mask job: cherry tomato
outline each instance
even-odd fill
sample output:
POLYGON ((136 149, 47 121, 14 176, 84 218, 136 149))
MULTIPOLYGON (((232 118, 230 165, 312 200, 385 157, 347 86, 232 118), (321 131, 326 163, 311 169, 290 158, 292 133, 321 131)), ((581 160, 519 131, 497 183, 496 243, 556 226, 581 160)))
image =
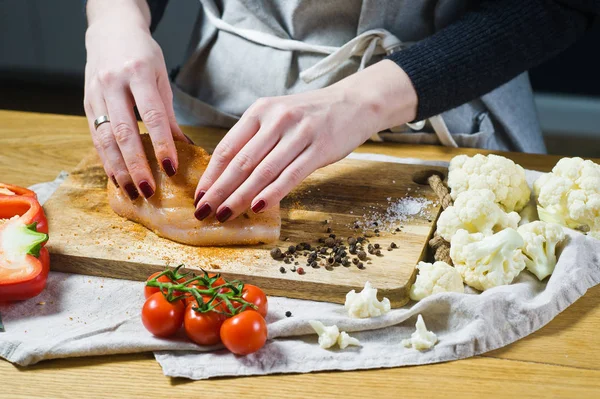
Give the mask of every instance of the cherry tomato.
MULTIPOLYGON (((268 302, 266 294, 258 287, 254 285, 249 284, 245 284, 242 296, 243 299, 253 304, 257 307, 257 311, 262 315, 260 316, 266 317, 268 310, 268 302)), ((238 308, 242 306, 238 301, 234 305, 235 308, 238 308)))
POLYGON ((213 312, 200 313, 193 309, 194 305, 189 303, 186 308, 184 319, 184 327, 187 337, 199 345, 214 345, 220 342, 220 329, 225 317, 219 313, 213 312))
POLYGON ((251 310, 246 310, 224 321, 220 331, 221 340, 227 349, 233 353, 239 355, 245 355, 256 352, 263 347, 267 339, 267 325, 263 317, 257 311, 251 310))
POLYGON ((173 302, 169 302, 160 291, 150 296, 146 301, 142 309, 142 321, 147 330, 157 337, 168 337, 174 334, 180 329, 184 319, 185 305, 181 299, 173 302))
MULTIPOLYGON (((155 293, 159 292, 159 288, 157 287, 153 287, 145 286, 144 289, 144 294, 146 299, 148 298, 155 293)), ((163 283, 168 282, 172 282, 168 276, 164 275, 160 277, 159 276, 158 281, 163 283)), ((152 274, 152 275, 148 277, 147 281, 151 280, 159 274, 162 272, 156 272, 152 274)), ((181 295, 181 292, 177 291, 173 291, 175 296, 181 295)), ((187 279, 186 278, 182 278, 177 281, 179 283, 183 282, 187 279)), ((166 288, 162 291, 167 294, 167 292, 166 288)))

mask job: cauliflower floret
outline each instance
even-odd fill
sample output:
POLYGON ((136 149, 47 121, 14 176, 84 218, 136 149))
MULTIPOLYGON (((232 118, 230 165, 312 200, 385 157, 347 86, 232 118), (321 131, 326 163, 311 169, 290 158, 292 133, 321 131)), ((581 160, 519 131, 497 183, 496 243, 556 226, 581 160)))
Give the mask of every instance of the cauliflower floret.
POLYGON ((477 154, 472 157, 461 155, 454 157, 451 161, 449 166, 448 185, 451 189, 451 195, 454 200, 462 192, 475 189, 490 189, 495 195, 495 200, 506 212, 521 211, 529 201, 531 192, 526 181, 524 169, 507 158, 491 154, 487 156, 477 154))
POLYGON ((487 237, 480 233, 470 234, 465 230, 459 230, 454 236, 451 242, 450 255, 456 268, 462 276, 465 283, 470 286, 481 291, 497 286, 511 283, 516 276, 525 268, 525 257, 522 252, 524 241, 520 234, 515 230, 509 228, 487 237))
POLYGON ((328 349, 335 345, 337 343, 341 349, 345 349, 349 345, 360 346, 359 340, 342 331, 341 333, 336 325, 330 326, 325 326, 322 322, 315 320, 310 320, 309 323, 314 330, 319 335, 318 342, 321 348, 328 349))
POLYGON ((337 342, 340 348, 344 349, 349 346, 360 346, 360 343, 358 339, 350 336, 349 334, 343 331, 342 331, 339 336, 337 342))
POLYGON ((410 299, 418 301, 428 296, 441 292, 453 292, 464 293, 464 288, 462 278, 459 272, 453 267, 442 261, 438 261, 433 264, 421 262, 416 266, 419 271, 415 282, 410 289, 410 299))
POLYGON ((432 332, 428 330, 420 313, 417 318, 416 327, 416 331, 412 334, 410 339, 406 339, 402 340, 402 344, 406 347, 412 347, 417 350, 425 350, 429 349, 435 345, 438 341, 437 336, 432 332))
POLYGON ((390 302, 388 298, 384 298, 381 302, 377 300, 377 289, 373 288, 367 280, 363 289, 360 293, 356 293, 354 289, 347 293, 344 307, 348 312, 349 316, 355 318, 365 318, 383 315, 388 312, 391 308, 390 302))
POLYGON ((525 256, 526 268, 540 280, 542 280, 553 272, 557 261, 556 254, 556 245, 565 239, 565 233, 560 225, 537 221, 523 225, 518 228, 518 232, 524 240, 525 244, 523 248, 523 252, 525 256))
POLYGON ((534 184, 534 192, 537 198, 540 220, 557 224, 584 231, 600 231, 600 165, 577 157, 560 159, 551 172, 540 177, 534 184))
POLYGON ((515 212, 507 213, 495 202, 495 196, 493 192, 487 189, 477 189, 463 192, 457 195, 454 205, 444 210, 440 216, 437 225, 437 231, 446 241, 451 241, 452 237, 458 230, 462 229, 466 230, 470 233, 481 233, 485 235, 491 235, 508 227, 516 229, 521 216, 515 212))
POLYGON ((325 326, 322 322, 315 320, 310 320, 309 323, 318 335, 318 342, 321 348, 327 349, 335 345, 337 341, 340 334, 338 327, 336 325, 330 326, 325 326))

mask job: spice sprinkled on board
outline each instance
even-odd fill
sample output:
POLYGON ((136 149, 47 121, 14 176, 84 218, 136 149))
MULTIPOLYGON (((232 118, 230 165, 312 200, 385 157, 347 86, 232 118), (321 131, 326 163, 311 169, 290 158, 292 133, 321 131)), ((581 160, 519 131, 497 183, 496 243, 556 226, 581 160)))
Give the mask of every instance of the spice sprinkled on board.
POLYGON ((393 231, 400 232, 398 225, 416 218, 420 218, 430 220, 431 216, 429 209, 433 202, 425 198, 419 198, 407 196, 394 201, 388 198, 388 207, 385 212, 378 212, 374 211, 364 214, 362 219, 354 222, 354 228, 366 230, 365 236, 369 237, 373 234, 377 234, 381 231, 393 231), (371 230, 375 227, 377 229, 371 230))

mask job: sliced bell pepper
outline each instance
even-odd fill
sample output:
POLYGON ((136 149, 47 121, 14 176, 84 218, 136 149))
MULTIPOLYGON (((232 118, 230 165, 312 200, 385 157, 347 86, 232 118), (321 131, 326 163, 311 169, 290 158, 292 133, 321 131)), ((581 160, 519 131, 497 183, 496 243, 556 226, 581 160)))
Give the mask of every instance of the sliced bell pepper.
POLYGON ((43 209, 35 197, 14 195, 0 195, 0 222, 1 224, 3 219, 9 219, 15 216, 19 216, 24 220, 26 224, 37 223, 37 231, 48 234, 48 223, 43 209))
POLYGON ((24 300, 36 296, 44 289, 49 271, 49 255, 47 250, 44 246, 48 239, 48 230, 46 218, 41 207, 35 198, 28 196, 7 196, 0 196, 0 301, 24 300))
POLYGON ((36 193, 26 188, 21 187, 0 182, 0 196, 3 195, 14 196, 12 195, 24 196, 28 196, 37 199, 36 193))

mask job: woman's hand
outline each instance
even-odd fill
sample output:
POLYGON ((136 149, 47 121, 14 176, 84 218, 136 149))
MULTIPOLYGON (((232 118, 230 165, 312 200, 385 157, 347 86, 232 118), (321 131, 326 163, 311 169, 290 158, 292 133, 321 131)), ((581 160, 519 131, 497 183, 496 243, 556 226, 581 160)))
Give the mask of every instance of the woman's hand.
POLYGON ((138 190, 147 198, 153 196, 156 186, 142 144, 134 111, 135 104, 151 137, 157 159, 167 175, 172 176, 177 172, 178 161, 174 140, 188 141, 176 123, 172 102, 172 93, 162 51, 149 32, 149 13, 145 1, 115 2, 95 0, 89 0, 87 8, 89 23, 86 35, 87 62, 85 70, 85 94, 84 105, 93 142, 103 163, 106 174, 134 200, 139 196, 138 190), (103 115, 107 115, 111 121, 94 128, 94 120, 103 115))
POLYGON ((221 222, 235 218, 250 207, 256 214, 276 204, 314 170, 342 159, 378 131, 410 121, 415 117, 417 103, 416 94, 409 79, 402 69, 390 61, 382 61, 327 88, 289 96, 260 99, 251 106, 217 146, 206 170, 198 184, 195 195, 196 208, 195 215, 200 221, 216 211, 216 218, 221 222))

